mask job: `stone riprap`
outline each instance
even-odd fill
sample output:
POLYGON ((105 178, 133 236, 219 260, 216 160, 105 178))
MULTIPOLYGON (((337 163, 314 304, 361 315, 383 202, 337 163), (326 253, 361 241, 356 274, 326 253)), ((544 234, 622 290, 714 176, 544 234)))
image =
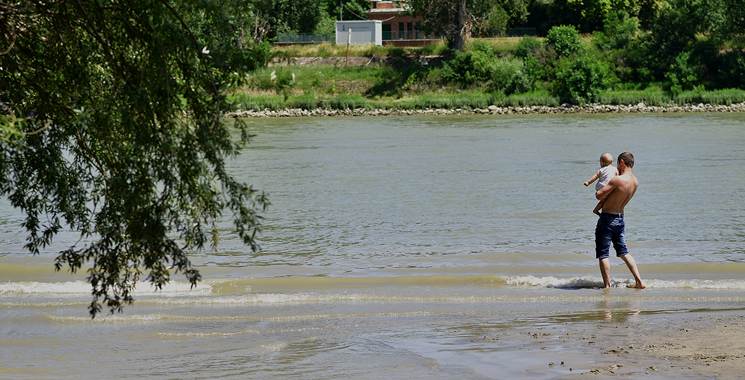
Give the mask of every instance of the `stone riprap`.
POLYGON ((312 110, 298 109, 286 109, 274 111, 266 109, 262 111, 244 110, 238 110, 229 113, 225 116, 238 118, 273 117, 322 117, 345 116, 395 116, 418 115, 450 115, 505 114, 573 114, 585 113, 589 114, 596 113, 675 113, 698 112, 745 112, 745 102, 731 105, 716 105, 695 103, 682 105, 650 106, 640 103, 636 105, 613 105, 591 104, 580 106, 565 104, 556 107, 550 106, 500 107, 492 105, 485 109, 369 109, 363 108, 338 110, 317 108, 312 110))

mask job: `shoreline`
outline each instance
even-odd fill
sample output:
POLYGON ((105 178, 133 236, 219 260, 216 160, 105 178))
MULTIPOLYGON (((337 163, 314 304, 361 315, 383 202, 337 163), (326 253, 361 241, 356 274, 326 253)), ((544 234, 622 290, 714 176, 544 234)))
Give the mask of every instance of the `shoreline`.
POLYGON ((266 109, 259 111, 239 109, 224 115, 229 118, 295 117, 300 117, 371 116, 415 116, 474 115, 516 115, 539 114, 594 114, 617 113, 680 113, 745 112, 745 102, 728 105, 717 105, 697 103, 691 103, 682 105, 656 106, 649 106, 642 103, 634 105, 604 105, 595 103, 582 106, 565 104, 556 107, 551 106, 500 107, 492 105, 485 109, 444 109, 440 108, 436 109, 368 109, 364 108, 348 109, 328 109, 318 108, 311 110, 295 108, 290 109, 272 110, 266 109))
POLYGON ((474 337, 471 341, 480 343, 486 346, 493 345, 520 357, 530 365, 517 366, 515 373, 526 373, 535 378, 571 380, 594 378, 640 378, 741 379, 745 369, 745 310, 739 309, 658 310, 654 311, 607 309, 598 313, 597 320, 580 322, 568 321, 539 326, 527 326, 504 333, 498 333, 492 336, 474 337))

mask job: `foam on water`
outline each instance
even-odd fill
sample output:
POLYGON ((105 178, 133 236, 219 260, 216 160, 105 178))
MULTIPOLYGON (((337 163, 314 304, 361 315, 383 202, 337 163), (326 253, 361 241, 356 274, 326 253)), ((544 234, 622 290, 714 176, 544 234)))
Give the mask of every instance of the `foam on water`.
POLYGON ((132 323, 176 322, 220 322, 242 320, 247 321, 256 320, 257 318, 249 316, 202 316, 184 315, 161 313, 152 313, 150 314, 126 314, 106 315, 92 319, 88 316, 50 316, 51 320, 62 323, 132 323))
POLYGON ((385 294, 343 293, 307 293, 289 293, 285 294, 269 293, 259 293, 237 296, 231 296, 173 299, 157 299, 152 301, 160 304, 175 305, 219 305, 282 304, 313 303, 334 303, 357 302, 385 302, 392 303, 415 302, 473 302, 505 300, 505 297, 487 297, 469 296, 465 297, 449 296, 401 296, 385 294))
POLYGON ((281 350, 286 347, 287 347, 288 343, 286 342, 280 341, 276 341, 271 343, 262 345, 261 348, 265 349, 267 351, 273 352, 277 352, 281 350))
MULTIPOLYGON (((534 276, 510 276, 506 278, 506 283, 513 286, 524 287, 537 287, 575 289, 584 288, 600 288, 604 285, 601 278, 590 276, 564 278, 559 278, 551 276, 538 277, 534 276)), ((665 280, 650 279, 652 280, 643 280, 648 289, 671 289, 712 290, 745 290, 745 280, 737 280, 731 279, 717 280, 692 279, 671 281, 665 280)), ((630 279, 622 280, 611 280, 611 287, 626 287, 634 284, 634 281, 630 279)))
POLYGON ((12 296, 31 295, 42 294, 47 295, 51 294, 60 295, 71 295, 90 294, 91 288, 90 284, 83 281, 73 281, 53 283, 47 282, 9 282, 0 284, 0 296, 12 296))
MULTIPOLYGON (((603 286, 602 279, 595 277, 583 277, 561 278, 550 276, 536 277, 538 276, 509 276, 505 278, 508 285, 523 287, 536 287, 559 288, 575 289, 582 288, 599 288, 603 286)), ((612 286, 618 287, 623 283, 619 281, 612 281, 612 286)))
MULTIPOLYGON (((86 296, 91 294, 91 285, 84 281, 52 282, 39 282, 35 281, 25 282, 10 282, 0 283, 0 296, 52 295, 57 296, 86 296)), ((211 294, 212 290, 210 283, 206 282, 202 283, 200 287, 192 289, 190 283, 186 282, 177 282, 173 281, 166 285, 161 289, 156 291, 155 287, 147 282, 139 282, 133 293, 137 297, 145 297, 151 295, 156 295, 161 297, 176 296, 187 294, 192 296, 197 295, 206 295, 211 294)))
MULTIPOLYGON (((382 301, 389 302, 405 302, 413 300, 411 296, 391 296, 389 291, 381 292, 386 295, 368 294, 370 290, 385 289, 392 285, 397 288, 413 288, 422 287, 431 288, 498 287, 577 289, 602 288, 602 280, 595 276, 560 277, 550 276, 453 276, 433 280, 433 276, 408 276, 404 279, 391 277, 388 282, 361 278, 311 278, 303 277, 274 279, 268 278, 254 280, 264 289, 260 292, 253 290, 249 279, 214 279, 200 282, 198 287, 194 288, 187 282, 172 282, 157 291, 147 282, 138 283, 134 293, 135 298, 148 299, 172 304, 187 303, 223 304, 228 303, 258 304, 264 303, 328 302, 382 301), (309 284, 322 285, 327 292, 307 292, 309 284), (338 293, 333 290, 353 288, 368 291, 338 293)), ((35 295, 41 296, 68 297, 90 296, 91 286, 86 281, 42 282, 0 282, 0 297, 11 297, 35 295)), ((727 279, 715 280, 699 279, 666 280, 656 279, 645 279, 645 284, 650 289, 711 290, 745 290, 745 280, 727 279)), ((623 288, 633 285, 633 279, 611 279, 612 287, 623 288)))
POLYGON ((681 280, 675 281, 653 280, 647 281, 646 283, 649 288, 664 289, 683 289, 706 290, 745 290, 745 280, 737 280, 731 279, 729 280, 681 280))

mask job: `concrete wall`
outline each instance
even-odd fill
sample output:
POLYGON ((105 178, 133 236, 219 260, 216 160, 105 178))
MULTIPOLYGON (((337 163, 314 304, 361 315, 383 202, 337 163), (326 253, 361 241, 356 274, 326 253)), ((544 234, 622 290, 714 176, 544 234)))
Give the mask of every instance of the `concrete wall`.
POLYGON ((360 20, 356 21, 336 21, 336 45, 347 45, 349 29, 351 29, 351 44, 368 44, 373 43, 376 45, 382 46, 382 23, 378 20, 360 20))

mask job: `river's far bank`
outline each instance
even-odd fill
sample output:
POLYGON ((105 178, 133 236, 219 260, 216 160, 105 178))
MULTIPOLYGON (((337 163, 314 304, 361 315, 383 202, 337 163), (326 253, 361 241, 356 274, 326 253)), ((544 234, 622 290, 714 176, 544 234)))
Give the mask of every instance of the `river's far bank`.
POLYGON ((285 117, 322 117, 345 116, 398 116, 421 115, 480 115, 551 114, 588 114, 611 113, 680 113, 703 112, 745 112, 745 102, 728 105, 717 105, 697 103, 692 103, 681 105, 653 106, 642 103, 634 105, 606 105, 594 103, 581 106, 566 104, 558 106, 550 106, 500 107, 493 105, 485 109, 479 108, 468 109, 460 108, 445 109, 441 108, 409 109, 383 109, 379 108, 331 109, 322 108, 310 109, 291 108, 278 110, 265 109, 261 111, 239 109, 226 114, 227 117, 236 118, 285 117))

